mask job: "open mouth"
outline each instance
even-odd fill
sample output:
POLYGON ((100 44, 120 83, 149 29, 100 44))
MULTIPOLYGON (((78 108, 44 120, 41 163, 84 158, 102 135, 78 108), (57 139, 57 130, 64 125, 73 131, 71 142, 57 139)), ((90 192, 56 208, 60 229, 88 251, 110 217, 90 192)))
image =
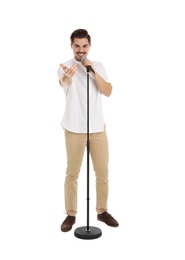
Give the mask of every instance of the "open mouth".
POLYGON ((77 55, 81 58, 86 54, 84 53, 77 53, 77 55))
POLYGON ((86 53, 76 53, 76 58, 79 62, 80 61, 84 58, 85 58, 86 53))

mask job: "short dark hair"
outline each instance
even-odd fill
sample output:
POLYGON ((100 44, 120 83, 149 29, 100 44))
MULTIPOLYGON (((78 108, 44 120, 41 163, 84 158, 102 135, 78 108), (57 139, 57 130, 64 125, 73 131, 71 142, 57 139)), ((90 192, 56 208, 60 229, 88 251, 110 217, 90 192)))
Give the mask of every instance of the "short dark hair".
POLYGON ((76 30, 72 33, 70 37, 71 43, 72 45, 74 41, 74 38, 80 38, 78 39, 87 38, 90 45, 91 45, 91 39, 90 35, 89 35, 87 30, 83 29, 78 29, 76 30))

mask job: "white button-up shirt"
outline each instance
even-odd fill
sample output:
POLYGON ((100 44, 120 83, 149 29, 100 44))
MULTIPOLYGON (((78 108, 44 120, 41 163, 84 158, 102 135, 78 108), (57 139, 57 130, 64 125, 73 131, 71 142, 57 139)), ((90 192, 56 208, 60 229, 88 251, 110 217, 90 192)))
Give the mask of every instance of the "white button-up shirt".
MULTIPOLYGON (((65 109, 61 123, 64 129, 66 129, 72 132, 79 133, 87 133, 87 74, 86 69, 81 63, 77 61, 74 58, 64 63, 69 69, 74 63, 77 64, 77 70, 75 74, 72 79, 72 84, 69 86, 62 85, 66 96, 66 102, 65 109)), ((89 72, 89 133, 95 133, 104 131, 104 126, 105 124, 103 115, 102 104, 102 95, 98 89, 93 76, 89 72)), ((97 72, 105 81, 109 82, 106 72, 103 65, 99 62, 93 62, 94 67, 97 72)), ((61 66, 59 66, 58 71, 58 78, 60 79, 63 73, 63 70, 61 66)))

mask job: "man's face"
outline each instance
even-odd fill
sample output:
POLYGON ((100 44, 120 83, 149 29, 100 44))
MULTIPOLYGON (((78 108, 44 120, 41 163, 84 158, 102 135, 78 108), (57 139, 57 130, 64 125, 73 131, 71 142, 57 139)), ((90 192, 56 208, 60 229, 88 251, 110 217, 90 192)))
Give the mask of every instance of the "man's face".
POLYGON ((81 59, 86 57, 89 51, 91 46, 90 46, 87 38, 81 38, 83 39, 75 38, 74 37, 74 41, 72 45, 71 43, 71 47, 73 50, 74 56, 77 61, 81 61, 81 59))

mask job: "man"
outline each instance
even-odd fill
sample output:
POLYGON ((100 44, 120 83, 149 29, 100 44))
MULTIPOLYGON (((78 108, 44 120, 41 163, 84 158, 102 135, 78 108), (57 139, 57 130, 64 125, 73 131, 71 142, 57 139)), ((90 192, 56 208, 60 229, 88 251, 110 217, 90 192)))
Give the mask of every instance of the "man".
POLYGON ((76 220, 77 208, 77 199, 78 179, 83 159, 87 138, 87 65, 90 69, 89 78, 89 129, 90 151, 92 162, 96 176, 96 203, 97 219, 105 223, 110 226, 116 227, 120 224, 107 212, 108 188, 108 143, 102 109, 102 95, 110 96, 112 91, 112 86, 109 82, 106 72, 103 66, 100 62, 93 62, 88 59, 87 56, 91 47, 91 38, 87 31, 83 29, 78 29, 73 32, 70 37, 72 50, 74 54, 74 58, 67 61, 59 66, 58 72, 59 84, 63 87, 66 97, 66 105, 62 121, 61 123, 64 129, 65 133, 67 160, 67 167, 64 187, 65 195, 65 207, 67 216, 61 225, 61 230, 64 232, 70 231, 76 220))

